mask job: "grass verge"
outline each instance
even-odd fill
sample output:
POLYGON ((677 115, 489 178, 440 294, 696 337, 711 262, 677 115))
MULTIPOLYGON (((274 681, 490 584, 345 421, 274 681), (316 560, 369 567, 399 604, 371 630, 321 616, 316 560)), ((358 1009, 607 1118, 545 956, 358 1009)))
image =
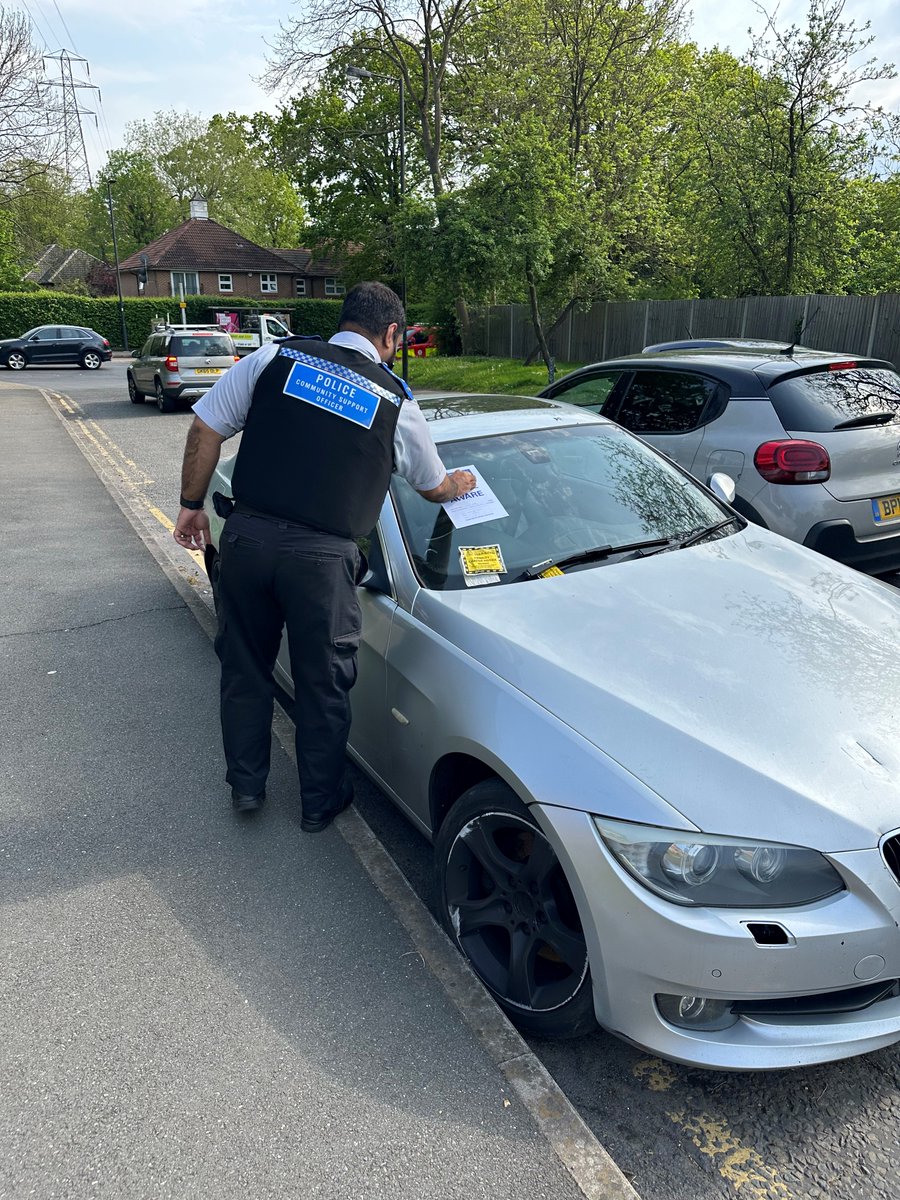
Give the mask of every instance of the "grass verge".
MULTIPOLYGON (((445 357, 437 355, 427 358, 409 357, 409 381, 413 389, 443 390, 464 393, 492 393, 535 396, 548 385, 547 372, 543 363, 526 367, 519 360, 481 357, 445 357)), ((556 368, 556 379, 583 364, 559 362, 556 368)), ((398 360, 394 369, 400 369, 398 360)))

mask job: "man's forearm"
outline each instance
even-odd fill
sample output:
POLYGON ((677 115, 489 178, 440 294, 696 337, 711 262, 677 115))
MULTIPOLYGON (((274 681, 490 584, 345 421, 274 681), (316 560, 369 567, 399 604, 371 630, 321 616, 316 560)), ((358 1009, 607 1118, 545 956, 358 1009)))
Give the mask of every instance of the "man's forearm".
POLYGON ((200 500, 204 498, 211 478, 219 459, 223 437, 204 423, 200 418, 195 416, 187 436, 181 478, 181 495, 187 500, 200 500))

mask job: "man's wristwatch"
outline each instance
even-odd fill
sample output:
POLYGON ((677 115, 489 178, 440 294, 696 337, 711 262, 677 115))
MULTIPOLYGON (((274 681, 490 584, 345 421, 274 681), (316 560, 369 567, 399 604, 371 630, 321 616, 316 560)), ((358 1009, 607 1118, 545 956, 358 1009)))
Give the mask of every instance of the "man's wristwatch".
POLYGON ((180 498, 180 507, 190 510, 201 510, 204 506, 204 500, 188 500, 182 495, 180 498))

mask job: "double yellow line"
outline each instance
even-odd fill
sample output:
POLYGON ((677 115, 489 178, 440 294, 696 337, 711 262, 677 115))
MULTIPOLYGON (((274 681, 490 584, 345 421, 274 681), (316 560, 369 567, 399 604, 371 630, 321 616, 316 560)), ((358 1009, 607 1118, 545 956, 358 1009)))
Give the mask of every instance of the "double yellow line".
MULTIPOLYGON (((79 429, 81 436, 89 443, 103 468, 114 476, 119 484, 127 489, 140 506, 171 534, 175 527, 168 516, 152 503, 142 490, 154 483, 142 470, 108 434, 98 422, 85 416, 84 411, 72 398, 62 394, 41 389, 46 399, 53 405, 58 406, 79 429)), ((203 566, 203 554, 198 551, 187 551, 199 565, 203 566)))

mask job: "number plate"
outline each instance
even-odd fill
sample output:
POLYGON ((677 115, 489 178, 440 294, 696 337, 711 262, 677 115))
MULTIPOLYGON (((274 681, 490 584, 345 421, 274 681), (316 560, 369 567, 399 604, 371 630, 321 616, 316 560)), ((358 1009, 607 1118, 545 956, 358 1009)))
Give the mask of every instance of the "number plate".
POLYGON ((222 373, 222 369, 216 368, 196 368, 194 373, 199 374, 218 375, 222 373))
POLYGON ((875 523, 881 524, 900 520, 900 493, 871 500, 875 523))

